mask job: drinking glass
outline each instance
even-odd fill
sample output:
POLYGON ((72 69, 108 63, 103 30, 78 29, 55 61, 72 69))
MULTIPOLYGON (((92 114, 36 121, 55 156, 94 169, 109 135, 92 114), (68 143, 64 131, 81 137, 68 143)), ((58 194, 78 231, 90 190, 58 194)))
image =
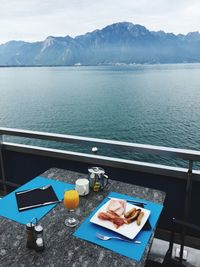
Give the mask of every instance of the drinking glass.
MULTIPOLYGON (((77 207, 78 207, 79 203, 79 195, 77 191, 75 190, 69 190, 64 193, 64 205, 69 211, 72 214, 77 207)), ((65 221, 65 225, 71 227, 75 227, 79 222, 80 221, 76 218, 74 218, 74 215, 70 215, 65 221)))

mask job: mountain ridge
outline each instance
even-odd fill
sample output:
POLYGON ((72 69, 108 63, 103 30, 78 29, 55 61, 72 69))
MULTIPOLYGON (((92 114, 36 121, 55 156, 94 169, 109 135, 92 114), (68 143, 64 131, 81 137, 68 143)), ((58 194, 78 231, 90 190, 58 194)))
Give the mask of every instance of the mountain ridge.
POLYGON ((71 65, 102 65, 123 63, 127 64, 160 63, 181 63, 186 62, 193 63, 200 62, 200 32, 190 32, 186 35, 182 34, 166 33, 163 31, 151 31, 141 25, 128 22, 119 22, 107 26, 99 30, 99 29, 74 37, 68 35, 64 36, 49 36, 43 41, 32 42, 16 41, 12 40, 4 44, 0 45, 0 66, 43 66, 58 65, 62 66, 71 65))

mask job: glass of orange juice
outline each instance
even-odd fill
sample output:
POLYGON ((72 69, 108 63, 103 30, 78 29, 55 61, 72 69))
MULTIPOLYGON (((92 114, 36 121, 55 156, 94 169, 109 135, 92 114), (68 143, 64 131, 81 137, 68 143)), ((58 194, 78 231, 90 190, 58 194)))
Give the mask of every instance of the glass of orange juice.
MULTIPOLYGON (((79 195, 77 191, 75 190, 68 190, 70 191, 65 191, 64 196, 64 201, 63 199, 64 205, 68 210, 69 208, 70 213, 74 212, 74 210, 78 207, 79 203, 79 195)), ((77 218, 74 218, 74 216, 69 216, 65 221, 65 225, 71 227, 75 227, 79 222, 77 218)))

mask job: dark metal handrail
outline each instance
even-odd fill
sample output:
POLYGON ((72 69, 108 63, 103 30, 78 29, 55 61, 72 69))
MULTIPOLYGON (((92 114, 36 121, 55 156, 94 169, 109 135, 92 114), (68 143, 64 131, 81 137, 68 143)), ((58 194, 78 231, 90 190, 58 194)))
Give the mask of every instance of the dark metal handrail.
POLYGON ((134 152, 138 152, 148 154, 164 155, 173 158, 178 158, 188 160, 193 180, 200 180, 200 171, 196 170, 193 172, 191 168, 193 161, 200 161, 200 151, 191 150, 157 146, 110 140, 84 137, 78 136, 59 134, 26 130, 6 128, 0 128, 0 173, 2 177, 2 181, 0 180, 4 185, 8 184, 5 178, 2 149, 38 155, 43 155, 51 157, 69 159, 82 162, 87 162, 92 160, 94 164, 101 164, 107 166, 115 167, 157 174, 179 178, 188 179, 188 169, 144 162, 98 155, 56 149, 40 147, 8 142, 3 140, 4 135, 8 136, 12 136, 30 138, 76 144, 96 146, 105 146, 111 148, 125 149, 134 152))
POLYGON ((135 152, 150 154, 154 154, 167 156, 173 158, 178 158, 186 160, 200 161, 200 151, 184 149, 173 148, 169 147, 157 146, 127 142, 111 140, 85 137, 69 135, 43 132, 27 130, 16 129, 6 128, 0 128, 0 135, 5 135, 22 137, 38 139, 51 141, 55 141, 68 143, 83 144, 102 145, 107 147, 116 148, 121 148, 135 152))

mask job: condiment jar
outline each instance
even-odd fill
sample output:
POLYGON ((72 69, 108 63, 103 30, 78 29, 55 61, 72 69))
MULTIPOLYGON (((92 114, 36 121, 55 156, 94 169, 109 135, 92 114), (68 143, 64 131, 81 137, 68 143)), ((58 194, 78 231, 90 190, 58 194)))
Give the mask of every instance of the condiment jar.
POLYGON ((26 228, 27 238, 26 247, 30 249, 34 249, 35 247, 35 224, 34 224, 31 222, 26 224, 26 228))
POLYGON ((43 227, 40 225, 36 225, 34 229, 35 237, 35 250, 38 252, 43 251, 45 247, 44 245, 43 232, 43 227))

